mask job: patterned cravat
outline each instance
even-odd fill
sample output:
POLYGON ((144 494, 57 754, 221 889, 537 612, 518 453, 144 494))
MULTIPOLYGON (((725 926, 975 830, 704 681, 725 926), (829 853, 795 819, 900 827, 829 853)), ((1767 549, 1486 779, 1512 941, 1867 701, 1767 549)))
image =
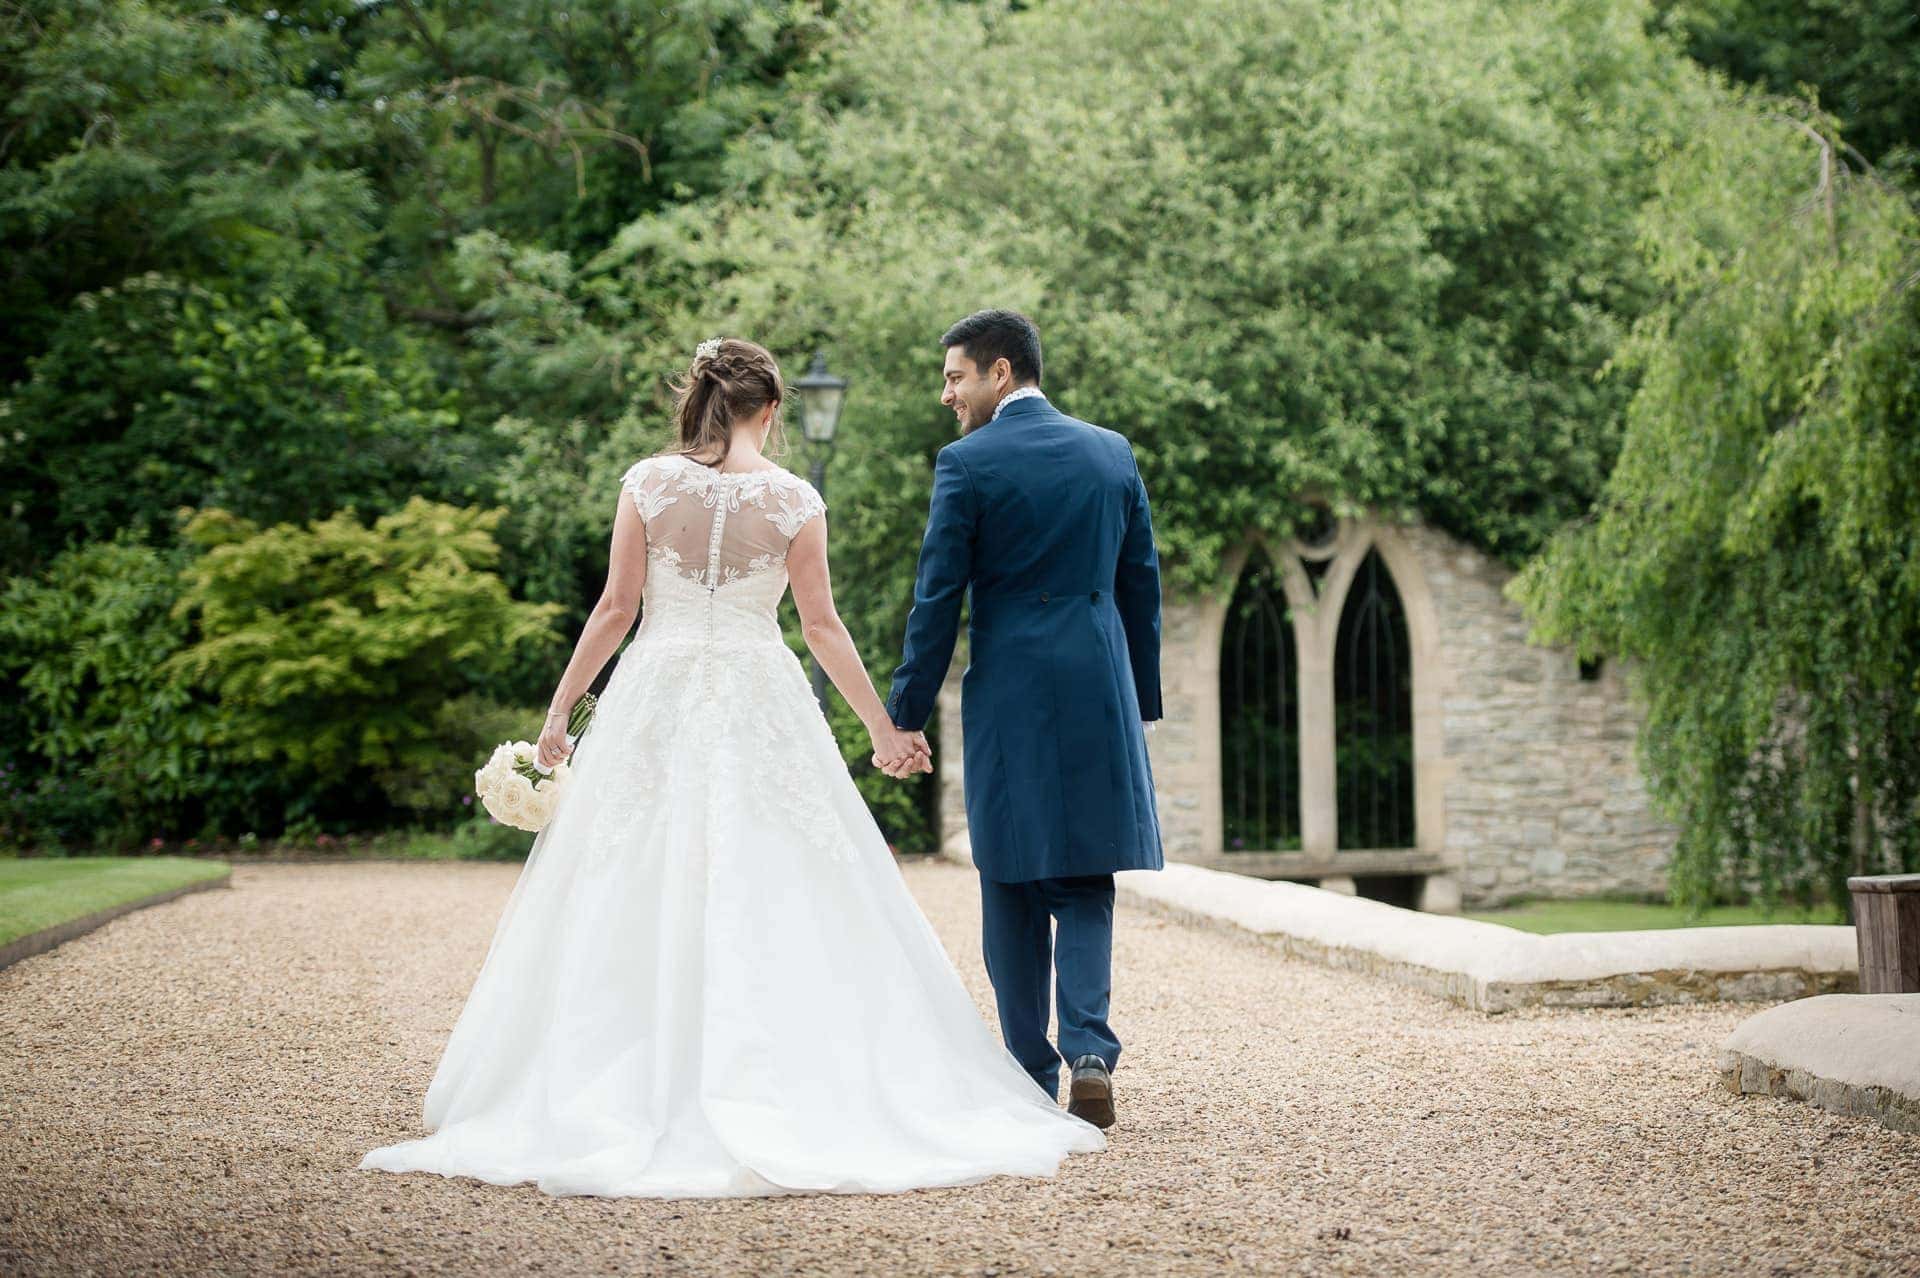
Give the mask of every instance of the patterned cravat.
POLYGON ((1013 390, 999 402, 990 420, 996 420, 1003 410, 1010 404, 1020 399, 1035 397, 1045 399, 1044 393, 1037 386, 1025 386, 1013 390))

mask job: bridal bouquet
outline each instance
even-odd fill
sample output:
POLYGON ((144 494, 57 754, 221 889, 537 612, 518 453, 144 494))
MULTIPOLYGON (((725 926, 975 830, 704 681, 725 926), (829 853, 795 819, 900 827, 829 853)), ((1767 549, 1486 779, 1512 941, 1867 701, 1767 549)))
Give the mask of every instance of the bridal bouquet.
MULTIPOLYGON (((557 809, 560 793, 570 773, 569 763, 563 760, 549 769, 539 768, 535 743, 517 740, 497 745, 485 765, 475 772, 476 795, 490 815, 502 823, 527 831, 537 831, 544 827, 557 809)), ((570 714, 567 736, 570 745, 578 742, 591 720, 597 700, 591 693, 578 700, 570 714)))

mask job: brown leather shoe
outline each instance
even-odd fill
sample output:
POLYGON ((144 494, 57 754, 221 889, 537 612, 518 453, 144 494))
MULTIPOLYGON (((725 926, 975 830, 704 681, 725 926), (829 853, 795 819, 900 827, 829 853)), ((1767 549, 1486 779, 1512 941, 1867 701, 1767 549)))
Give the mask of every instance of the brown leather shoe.
POLYGON ((1113 1102, 1111 1074, 1104 1060, 1097 1055, 1086 1054, 1072 1062, 1069 1090, 1068 1112, 1102 1129, 1111 1127, 1117 1121, 1113 1102))

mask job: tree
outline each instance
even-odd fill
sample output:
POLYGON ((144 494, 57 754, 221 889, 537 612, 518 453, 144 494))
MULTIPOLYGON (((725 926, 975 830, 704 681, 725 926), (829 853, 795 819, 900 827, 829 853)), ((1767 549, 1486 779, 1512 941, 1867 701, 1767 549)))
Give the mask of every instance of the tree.
MULTIPOLYGON (((130 533, 171 563, 177 506, 219 509, 259 527, 312 525, 346 506, 372 518, 401 512, 411 497, 485 508, 515 502, 499 529, 497 575, 507 588, 583 614, 605 565, 605 534, 575 502, 581 485, 546 472, 547 464, 585 464, 574 445, 623 412, 630 394, 627 326, 643 311, 616 289, 562 297, 582 245, 598 246, 624 221, 712 190, 727 141, 764 116, 789 66, 806 55, 833 6, 805 0, 615 0, 582 8, 512 0, 475 6, 434 0, 220 0, 20 0, 0 21, 0 574, 65 600, 72 570, 100 540, 130 533)), ((297 749, 218 755, 232 788, 261 781, 220 816, 271 829, 286 801, 311 789, 297 699, 279 703, 277 729, 257 702, 244 704, 242 737, 253 744, 280 736, 297 749)), ((350 783, 339 760, 367 752, 329 745, 325 768, 362 799, 373 776, 389 797, 421 810, 444 789, 454 737, 429 725, 444 753, 366 762, 350 783)), ((544 694, 557 670, 522 662, 465 664, 445 690, 472 723, 544 694)), ((48 703, 34 728, 70 740, 78 709, 48 703)), ((110 801, 76 806, 61 830, 110 824, 110 801)), ((31 785, 64 785, 31 750, 21 757, 31 785)), ((595 492, 594 519, 613 505, 595 492)), ((392 814, 369 801, 367 820, 392 814)))
POLYGON ((438 708, 486 675, 551 650, 558 638, 550 624, 557 605, 514 602, 492 569, 499 553, 491 535, 504 510, 471 511, 417 499, 364 527, 350 508, 302 527, 286 524, 264 529, 216 508, 193 513, 183 535, 203 552, 186 567, 174 615, 194 621, 196 641, 168 659, 165 670, 216 700, 221 710, 212 743, 234 760, 272 765, 323 787, 344 787, 379 773, 417 772, 442 758, 438 708))
POLYGON ((918 3, 868 3, 804 77, 774 130, 741 140, 725 196, 635 220, 588 266, 687 300, 634 329, 649 411, 658 411, 657 378, 711 331, 755 334, 794 360, 824 342, 857 379, 834 485, 854 502, 861 577, 892 601, 904 598, 899 550, 924 514, 926 458, 953 430, 937 401, 937 334, 967 310, 994 302, 1030 309, 1048 341, 1048 388, 1067 410, 1129 433, 1165 519, 1159 533, 1182 585, 1211 587, 1222 551, 1253 529, 1288 532, 1306 489, 1423 515, 1516 563, 1597 493, 1612 459, 1627 385, 1594 377, 1651 291, 1632 250, 1632 216, 1650 190, 1650 162, 1717 93, 1685 59, 1643 31, 1644 15, 1581 0, 1521 8, 1465 0, 1343 8, 1213 0, 1183 7, 1059 2, 1024 12, 918 3))
POLYGON ((132 531, 158 543, 172 539, 179 505, 217 505, 251 519, 308 521, 353 501, 378 510, 394 509, 410 495, 455 487, 472 456, 452 430, 458 417, 418 363, 384 367, 357 349, 331 346, 276 295, 242 300, 156 273, 84 294, 65 313, 49 349, 31 360, 32 375, 0 408, 13 434, 1 496, 17 511, 9 557, 18 571, 43 560, 60 548, 132 531))
POLYGON ((171 613, 179 591, 177 553, 164 553, 130 533, 59 554, 40 577, 15 577, 0 596, 0 675, 17 694, 0 707, 0 756, 10 783, 0 835, 10 845, 54 847, 93 841, 125 843, 157 830, 179 828, 183 815, 210 808, 245 806, 247 779, 223 774, 208 744, 215 712, 210 701, 162 672, 165 662, 189 643, 190 627, 171 613))
POLYGON ((1512 586, 1546 638, 1632 658, 1649 711, 1640 748, 1653 791, 1683 827, 1671 880, 1677 901, 1699 907, 1721 894, 1842 898, 1848 873, 1920 869, 1920 494, 1920 216, 1899 192, 1849 162, 1829 117, 1804 118, 1762 101, 1755 109, 1725 108, 1698 117, 1698 134, 1660 166, 1662 192, 1643 218, 1643 242, 1670 296, 1637 326, 1620 359, 1639 378, 1619 462, 1593 515, 1558 537, 1512 586))
POLYGON ((1920 161, 1920 10, 1909 0, 1665 0, 1658 6, 1660 23, 1679 32, 1693 57, 1735 78, 1778 95, 1800 96, 1813 89, 1822 107, 1836 118, 1847 141, 1880 167, 1913 176, 1920 161))
POLYGON ((844 8, 843 24, 814 61, 792 75, 773 124, 737 140, 719 194, 634 219, 566 282, 564 294, 610 319, 609 293, 630 298, 631 404, 589 466, 576 507, 597 500, 625 460, 658 446, 667 419, 664 380, 705 336, 735 332, 767 343, 795 372, 818 346, 854 381, 827 493, 841 601, 879 683, 891 673, 936 449, 953 435, 952 415, 938 405, 939 333, 980 305, 1013 305, 1036 316, 1046 340, 1048 393, 1067 411, 1129 434, 1150 487, 1170 588, 1215 589, 1222 554, 1253 530, 1284 536, 1307 513, 1301 493, 1422 516, 1515 563, 1597 495, 1613 459, 1629 381, 1596 377, 1653 290, 1633 247, 1633 215, 1652 191, 1652 164, 1722 92, 1666 41, 1647 35, 1645 10, 1588 0, 1529 6, 1448 0, 1346 6, 1214 0, 1181 6, 1065 0, 1028 9, 871 0, 844 8))
MULTIPOLYGON (((70 493, 138 460, 180 475, 203 469, 210 444, 228 452, 222 413, 289 424, 322 405, 312 434, 337 455, 356 446, 362 509, 384 509, 393 490, 484 504, 494 499, 503 441, 492 425, 509 412, 545 431, 619 414, 625 400, 617 347, 578 356, 545 332, 544 274, 569 272, 569 253, 637 215, 706 190, 725 140, 757 118, 822 22, 815 5, 788 0, 616 0, 584 10, 513 0, 483 6, 310 0, 187 5, 173 0, 22 0, 0 24, 0 380, 15 438, 0 485, 0 571, 30 573, 74 540, 106 535, 94 515, 119 513, 95 493, 70 493), (174 327, 194 328, 161 289, 223 305, 211 369, 169 346, 174 327), (221 365, 237 335, 290 345, 286 356, 221 365), (435 448, 380 446, 423 425, 436 431, 435 448), (169 414, 161 395, 201 401, 169 414), (288 363, 312 359, 327 367, 310 377, 288 363), (184 369, 200 386, 184 390, 169 378, 184 369)), ((232 498, 215 475, 211 488, 183 495, 191 504, 262 504, 285 487, 232 498)), ((315 511, 302 503, 244 512, 270 520, 307 520, 315 511)), ((251 474, 273 473, 286 457, 263 456, 251 474)))

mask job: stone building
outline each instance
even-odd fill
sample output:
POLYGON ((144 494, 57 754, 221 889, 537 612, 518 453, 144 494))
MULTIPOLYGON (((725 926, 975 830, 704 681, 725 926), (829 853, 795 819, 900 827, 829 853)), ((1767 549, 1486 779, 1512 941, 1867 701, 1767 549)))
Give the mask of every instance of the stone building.
MULTIPOLYGON (((1369 517, 1334 520, 1282 545, 1251 539, 1223 564, 1232 592, 1164 600, 1162 667, 1165 719, 1148 739, 1167 857, 1262 877, 1298 880, 1445 913, 1526 896, 1659 895, 1677 831, 1655 816, 1633 756, 1638 721, 1615 662, 1580 663, 1571 651, 1528 644, 1525 616, 1502 592, 1511 574, 1504 566, 1436 529, 1369 517)), ((964 641, 942 691, 940 778, 943 846, 964 858, 959 697, 964 641)))

